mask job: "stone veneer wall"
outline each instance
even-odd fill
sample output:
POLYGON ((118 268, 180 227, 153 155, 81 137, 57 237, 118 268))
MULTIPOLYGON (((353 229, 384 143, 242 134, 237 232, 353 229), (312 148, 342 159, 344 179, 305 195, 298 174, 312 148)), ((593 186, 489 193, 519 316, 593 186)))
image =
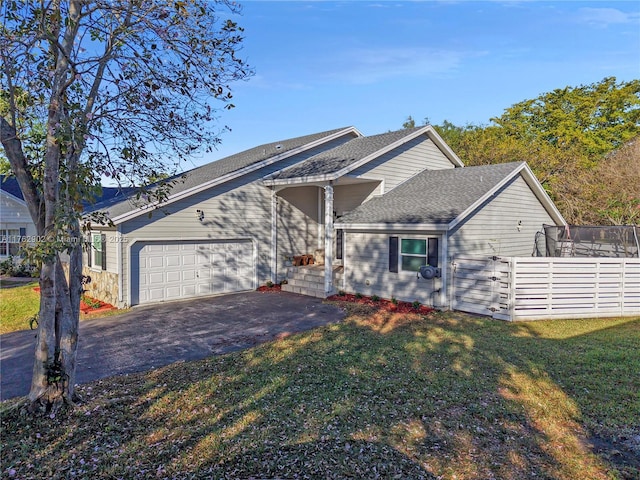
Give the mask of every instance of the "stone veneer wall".
MULTIPOLYGON (((95 271, 83 265, 82 275, 91 276, 91 283, 84 285, 85 294, 90 297, 110 304, 119 308, 118 301, 118 275, 107 271, 95 271)), ((63 270, 68 281, 69 276, 69 264, 62 261, 63 270)))
POLYGON ((114 306, 118 306, 118 274, 106 271, 99 271, 93 270, 83 265, 83 275, 91 276, 91 282, 85 285, 84 284, 85 294, 88 296, 93 298, 110 304, 114 306))

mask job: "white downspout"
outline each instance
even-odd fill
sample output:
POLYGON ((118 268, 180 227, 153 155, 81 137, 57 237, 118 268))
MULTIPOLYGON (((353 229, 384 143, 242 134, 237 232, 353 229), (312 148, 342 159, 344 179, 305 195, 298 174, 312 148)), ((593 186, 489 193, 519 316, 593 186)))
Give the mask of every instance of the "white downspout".
POLYGON ((271 214, 272 218, 271 225, 271 246, 270 250, 271 262, 271 282, 277 283, 277 197, 275 188, 271 188, 271 214))
POLYGON ((122 244, 121 229, 121 225, 116 226, 116 241, 117 239, 116 248, 117 264, 118 286, 118 297, 119 307, 122 307, 123 297, 124 282, 123 277, 122 264, 123 260, 122 255, 122 244))
POLYGON ((318 212, 317 210, 318 218, 318 231, 317 248, 322 248, 324 242, 323 239, 323 234, 322 209, 322 188, 318 188, 317 193, 317 198, 318 212))

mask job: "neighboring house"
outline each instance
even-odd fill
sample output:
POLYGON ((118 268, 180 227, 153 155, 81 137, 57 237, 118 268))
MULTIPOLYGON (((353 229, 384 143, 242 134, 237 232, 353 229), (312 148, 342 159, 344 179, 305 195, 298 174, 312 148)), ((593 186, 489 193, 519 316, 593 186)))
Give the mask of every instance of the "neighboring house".
POLYGON ((350 127, 263 145, 186 172, 161 205, 136 202, 134 196, 123 200, 115 199, 96 205, 94 209, 108 212, 114 227, 94 226, 91 234, 92 246, 86 259, 85 273, 92 277, 89 294, 119 306, 133 305, 254 289, 268 281, 279 282, 293 273, 288 266, 292 257, 322 251, 324 259, 320 285, 313 285, 309 293, 324 297, 338 289, 409 300, 446 307, 450 257, 461 254, 531 255, 535 234, 544 223, 561 225, 565 222, 525 163, 466 168, 430 125, 367 137, 350 127), (431 280, 417 278, 416 268, 429 262, 442 269, 442 277, 431 280), (334 280, 335 270, 343 275, 334 280))
POLYGON ((36 228, 31 218, 25 201, 16 179, 2 175, 0 177, 0 260, 4 260, 11 256, 18 256, 19 245, 21 241, 35 238, 36 234, 36 228))

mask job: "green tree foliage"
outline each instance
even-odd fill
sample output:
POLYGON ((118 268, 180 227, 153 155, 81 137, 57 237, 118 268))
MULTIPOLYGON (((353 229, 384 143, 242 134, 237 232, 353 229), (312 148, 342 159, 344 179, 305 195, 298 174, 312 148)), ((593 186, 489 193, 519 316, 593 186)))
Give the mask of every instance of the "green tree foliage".
MULTIPOLYGON (((40 240, 30 252, 42 262, 41 295, 35 365, 29 397, 31 411, 50 411, 73 401, 82 268, 81 214, 83 201, 98 192, 101 177, 109 177, 122 184, 144 184, 199 149, 211 149, 219 140, 216 105, 233 108, 230 84, 252 74, 236 53, 242 44, 242 30, 230 17, 238 12, 238 5, 228 0, 145 1, 141 0, 37 0, 29 2, 0 2, 0 139, 5 157, 22 190, 40 240), (68 254, 68 276, 64 273, 60 254, 68 254)), ((153 188, 150 199, 160 201, 168 195, 166 188, 153 188)))
POLYGON ((587 155, 598 157, 620 147, 629 140, 640 134, 640 80, 617 83, 615 77, 608 77, 597 83, 573 88, 569 87, 542 94, 535 99, 520 102, 505 110, 501 117, 492 119, 493 122, 503 128, 507 133, 525 141, 544 141, 558 148, 567 149, 578 148, 587 155))
POLYGON ((504 114, 487 125, 468 125, 461 127, 446 121, 434 127, 468 166, 519 161, 526 161, 568 221, 575 224, 630 224, 638 221, 638 159, 638 150, 626 146, 640 135, 640 80, 617 82, 615 78, 606 78, 592 85, 559 89, 541 95, 536 99, 520 102, 505 110, 504 114), (627 185, 617 181, 627 177, 627 185), (611 153, 624 148, 619 155, 611 153))

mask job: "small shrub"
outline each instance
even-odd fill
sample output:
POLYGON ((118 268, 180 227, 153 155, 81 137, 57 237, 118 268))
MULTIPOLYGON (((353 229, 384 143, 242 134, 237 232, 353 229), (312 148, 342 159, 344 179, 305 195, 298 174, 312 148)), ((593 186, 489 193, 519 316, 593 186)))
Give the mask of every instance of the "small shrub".
POLYGON ((274 285, 272 281, 267 281, 266 284, 267 287, 270 288, 274 286, 272 285, 274 285))
POLYGON ((363 298, 363 295, 361 293, 357 292, 355 295, 355 297, 359 299, 363 298))
POLYGON ((288 284, 288 280, 287 279, 283 279, 280 283, 280 285, 283 285, 288 284))
POLYGON ((5 260, 1 262, 0 263, 0 274, 11 276, 15 276, 13 274, 14 272, 15 266, 13 262, 13 258, 14 257, 10 256, 5 260))
POLYGON ((422 303, 417 300, 416 300, 412 302, 412 305, 415 310, 418 310, 420 308, 421 304, 422 303))
POLYGON ((16 263, 13 256, 9 256, 9 257, 0 263, 0 274, 15 277, 39 277, 39 269, 34 266, 27 263, 23 261, 16 263))
POLYGON ((398 303, 398 300, 394 297, 391 298, 391 303, 395 305, 399 304, 398 303))
POLYGON ((84 295, 81 298, 82 302, 89 307, 93 309, 98 308, 102 305, 100 301, 84 295))
POLYGON ((371 298, 372 301, 377 302, 380 300, 380 297, 376 295, 373 295, 371 298))
POLYGON ((343 290, 339 290, 338 293, 339 296, 345 296, 346 294, 347 293, 343 290))

